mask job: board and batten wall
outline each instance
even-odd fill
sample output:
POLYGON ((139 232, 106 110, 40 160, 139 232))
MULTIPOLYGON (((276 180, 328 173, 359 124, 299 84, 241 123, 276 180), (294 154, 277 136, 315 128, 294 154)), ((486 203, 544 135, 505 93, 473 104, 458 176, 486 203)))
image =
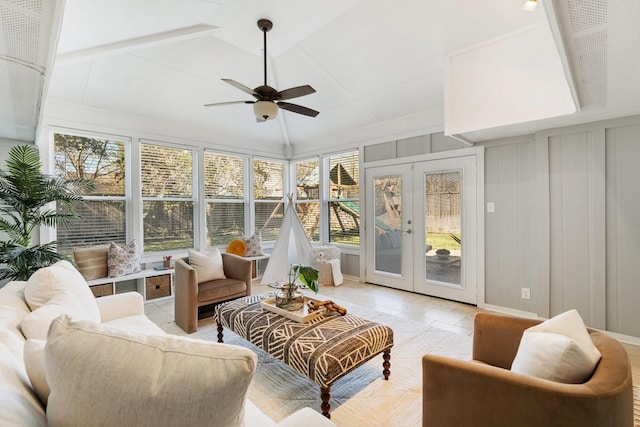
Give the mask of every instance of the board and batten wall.
POLYGON ((631 117, 539 132, 534 136, 485 142, 485 201, 495 203, 495 213, 485 213, 485 304, 534 314, 547 318, 573 308, 577 309, 588 326, 640 338, 640 117, 631 117), (521 288, 529 288, 532 297, 528 300, 521 298, 521 288))

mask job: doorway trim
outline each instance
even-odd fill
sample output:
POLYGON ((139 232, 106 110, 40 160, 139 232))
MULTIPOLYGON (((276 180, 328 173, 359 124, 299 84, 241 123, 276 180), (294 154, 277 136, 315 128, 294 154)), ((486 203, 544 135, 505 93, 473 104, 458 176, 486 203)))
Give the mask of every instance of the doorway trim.
MULTIPOLYGON (((481 308, 485 306, 485 209, 484 185, 485 181, 484 158, 484 147, 471 147, 466 148, 400 158, 367 162, 362 163, 362 176, 364 176, 367 168, 371 168, 398 165, 421 163, 421 162, 461 157, 476 156, 476 222, 475 226, 476 232, 476 271, 475 276, 477 294, 476 305, 481 308)), ((368 247, 373 247, 367 232, 369 224, 364 221, 364 227, 361 227, 360 272, 360 276, 364 282, 366 276, 365 272, 368 247)), ((364 193, 364 185, 360 190, 364 193)), ((365 200, 364 194, 360 199, 365 200)), ((366 214, 364 217, 366 222, 366 214)))

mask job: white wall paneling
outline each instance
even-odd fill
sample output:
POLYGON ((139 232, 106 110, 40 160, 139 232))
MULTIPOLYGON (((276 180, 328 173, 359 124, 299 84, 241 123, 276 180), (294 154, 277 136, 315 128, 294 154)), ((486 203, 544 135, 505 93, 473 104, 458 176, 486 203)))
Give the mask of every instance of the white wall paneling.
POLYGON ((611 128, 606 131, 606 260, 606 309, 607 329, 623 334, 640 337, 640 288, 639 283, 640 274, 640 203, 638 184, 640 180, 640 169, 637 164, 640 157, 640 124, 611 128))

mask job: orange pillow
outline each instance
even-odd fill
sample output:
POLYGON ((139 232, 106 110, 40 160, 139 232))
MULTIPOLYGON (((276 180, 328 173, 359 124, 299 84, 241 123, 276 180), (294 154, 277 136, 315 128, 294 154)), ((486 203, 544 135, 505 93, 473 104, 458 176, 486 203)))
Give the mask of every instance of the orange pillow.
POLYGON ((241 240, 239 239, 235 239, 230 242, 227 248, 227 253, 233 254, 235 255, 244 256, 245 253, 247 248, 245 243, 241 240))

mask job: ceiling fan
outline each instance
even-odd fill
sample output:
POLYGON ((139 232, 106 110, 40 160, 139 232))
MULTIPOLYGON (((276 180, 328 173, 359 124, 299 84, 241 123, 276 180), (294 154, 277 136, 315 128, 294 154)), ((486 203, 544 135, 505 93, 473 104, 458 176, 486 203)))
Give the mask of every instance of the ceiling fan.
POLYGON ((300 86, 287 89, 282 91, 278 91, 274 88, 267 85, 267 32, 271 30, 273 26, 272 21, 265 19, 260 19, 257 23, 259 29, 263 32, 264 44, 264 85, 252 89, 231 79, 221 79, 226 83, 231 85, 256 98, 256 101, 235 101, 205 104, 205 107, 245 103, 246 104, 253 104, 254 113, 258 122, 264 122, 275 118, 279 108, 300 114, 312 117, 316 117, 320 112, 303 106, 282 101, 315 93, 315 89, 308 85, 300 86))

